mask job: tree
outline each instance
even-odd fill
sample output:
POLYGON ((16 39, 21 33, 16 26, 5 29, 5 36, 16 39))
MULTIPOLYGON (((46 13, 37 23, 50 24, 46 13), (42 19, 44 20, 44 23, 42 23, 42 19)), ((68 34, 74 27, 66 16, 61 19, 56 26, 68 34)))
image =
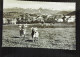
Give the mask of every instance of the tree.
POLYGON ((8 24, 10 24, 10 21, 12 20, 7 19, 8 24))
POLYGON ((65 18, 66 18, 64 14, 63 13, 63 17, 62 17, 64 24, 66 22, 65 18))
POLYGON ((47 15, 42 15, 42 16, 45 22, 47 19, 47 15))
POLYGON ((69 16, 66 20, 67 23, 70 17, 71 19, 71 16, 69 16))

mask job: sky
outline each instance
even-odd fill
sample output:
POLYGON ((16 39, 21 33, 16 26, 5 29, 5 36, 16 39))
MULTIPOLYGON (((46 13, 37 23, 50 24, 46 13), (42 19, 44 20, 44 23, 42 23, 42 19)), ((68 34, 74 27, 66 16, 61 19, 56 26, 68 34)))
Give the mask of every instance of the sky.
POLYGON ((76 5, 76 3, 66 2, 46 2, 32 1, 24 1, 10 0, 3 0, 3 10, 5 8, 9 8, 18 7, 26 9, 27 8, 37 9, 41 8, 45 9, 58 10, 71 10, 75 11, 76 5))

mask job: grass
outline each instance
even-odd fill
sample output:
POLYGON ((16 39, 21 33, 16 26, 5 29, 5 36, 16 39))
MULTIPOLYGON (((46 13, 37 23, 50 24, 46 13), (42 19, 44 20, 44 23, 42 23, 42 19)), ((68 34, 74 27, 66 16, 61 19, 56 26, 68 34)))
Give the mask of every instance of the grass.
POLYGON ((75 28, 73 27, 59 28, 45 28, 39 27, 38 30, 40 35, 39 36, 39 44, 37 41, 33 43, 32 41, 31 34, 31 28, 32 24, 30 27, 30 25, 26 28, 27 32, 26 30, 27 34, 26 32, 26 38, 20 38, 19 35, 19 29, 17 25, 6 25, 8 26, 3 26, 3 34, 2 47, 19 47, 34 48, 41 48, 56 49, 65 49, 72 50, 76 50, 76 45, 75 32, 75 28))

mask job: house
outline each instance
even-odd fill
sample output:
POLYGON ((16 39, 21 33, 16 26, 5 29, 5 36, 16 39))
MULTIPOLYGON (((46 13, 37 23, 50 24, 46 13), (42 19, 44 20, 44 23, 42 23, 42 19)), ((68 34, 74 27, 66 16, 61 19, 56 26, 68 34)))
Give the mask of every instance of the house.
POLYGON ((6 24, 4 23, 9 24, 16 24, 17 20, 17 18, 23 13, 13 12, 3 12, 3 24, 6 24))
POLYGON ((63 19, 58 19, 55 21, 59 22, 63 22, 63 19))
POLYGON ((39 21, 42 21, 43 19, 44 18, 40 16, 36 19, 39 21))
POLYGON ((75 18, 76 20, 75 15, 74 15, 72 16, 70 17, 72 18, 69 18, 68 22, 75 22, 75 18))
POLYGON ((8 22, 6 18, 3 18, 3 24, 7 24, 8 22))
POLYGON ((71 22, 75 22, 76 18, 75 13, 76 15, 76 11, 74 11, 70 13, 65 16, 72 16, 68 19, 68 23, 71 22))
POLYGON ((11 23, 14 24, 18 23, 17 22, 16 18, 14 19, 12 19, 11 23))
POLYGON ((56 15, 55 16, 55 20, 58 22, 63 22, 63 18, 62 20, 63 15, 59 14, 58 14, 56 15))

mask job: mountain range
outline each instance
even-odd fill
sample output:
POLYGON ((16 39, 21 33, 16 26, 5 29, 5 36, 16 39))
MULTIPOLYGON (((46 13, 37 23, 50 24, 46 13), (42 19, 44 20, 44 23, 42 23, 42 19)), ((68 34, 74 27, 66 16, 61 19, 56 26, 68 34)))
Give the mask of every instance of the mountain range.
POLYGON ((42 14, 63 14, 68 15, 66 14, 71 15, 69 14, 74 15, 74 12, 76 11, 65 11, 53 10, 40 8, 38 9, 33 9, 29 8, 25 9, 21 8, 6 8, 8 9, 3 9, 3 12, 17 12, 28 13, 32 14, 35 13, 39 15, 42 14))

